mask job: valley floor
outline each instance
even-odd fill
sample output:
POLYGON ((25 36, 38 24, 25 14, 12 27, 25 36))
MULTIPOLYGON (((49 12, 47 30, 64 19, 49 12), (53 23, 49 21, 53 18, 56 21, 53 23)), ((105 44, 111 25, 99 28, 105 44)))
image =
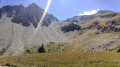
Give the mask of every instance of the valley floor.
POLYGON ((13 67, 11 66, 16 67, 14 66, 19 67, 120 67, 120 53, 107 52, 105 53, 97 53, 86 52, 82 53, 50 53, 36 54, 32 54, 22 55, 16 56, 4 57, 0 57, 0 66, 9 66, 13 67))

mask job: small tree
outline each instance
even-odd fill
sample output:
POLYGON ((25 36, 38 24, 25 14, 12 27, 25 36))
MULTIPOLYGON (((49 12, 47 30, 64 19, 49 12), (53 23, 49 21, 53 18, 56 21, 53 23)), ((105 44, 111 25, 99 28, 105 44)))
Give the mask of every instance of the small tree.
POLYGON ((43 43, 42 46, 39 47, 38 52, 39 53, 45 53, 45 49, 43 43))
POLYGON ((6 51, 6 49, 4 47, 0 52, 0 56, 4 54, 6 51))
POLYGON ((117 52, 120 52, 120 49, 118 49, 117 52))
POLYGON ((31 54, 31 53, 29 49, 28 49, 24 52, 27 54, 31 54))

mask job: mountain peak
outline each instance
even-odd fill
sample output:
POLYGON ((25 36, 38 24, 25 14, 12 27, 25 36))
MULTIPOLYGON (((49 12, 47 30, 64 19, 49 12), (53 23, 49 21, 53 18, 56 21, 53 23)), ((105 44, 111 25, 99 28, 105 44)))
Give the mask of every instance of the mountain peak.
POLYGON ((33 5, 37 6, 37 4, 33 2, 31 5, 33 5))
POLYGON ((86 21, 90 20, 97 16, 108 13, 112 13, 114 11, 106 10, 93 10, 89 12, 84 12, 84 14, 80 14, 77 16, 75 16, 64 21, 67 22, 73 22, 86 21))
MULTIPOLYGON (((24 26, 30 26, 30 23, 32 23, 35 28, 37 27, 40 20, 44 12, 44 10, 34 3, 31 4, 27 7, 23 10, 25 11, 23 11, 19 14, 13 17, 12 22, 20 24, 18 23, 20 23, 24 26)), ((56 19, 53 15, 47 13, 45 18, 44 19, 42 23, 43 25, 47 26, 53 21, 57 21, 57 17, 56 19)))
POLYGON ((33 2, 33 3, 28 6, 29 7, 34 8, 38 7, 36 8, 40 8, 37 4, 33 2))
POLYGON ((106 10, 100 10, 95 14, 101 14, 110 13, 114 11, 106 10))

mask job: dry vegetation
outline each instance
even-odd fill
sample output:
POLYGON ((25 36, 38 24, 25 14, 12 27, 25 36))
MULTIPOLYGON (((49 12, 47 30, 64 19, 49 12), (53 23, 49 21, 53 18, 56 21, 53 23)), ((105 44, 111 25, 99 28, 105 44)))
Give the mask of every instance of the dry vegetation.
POLYGON ((8 65, 20 67, 120 67, 120 54, 118 53, 111 53, 113 52, 109 53, 90 53, 86 52, 84 53, 49 53, 37 54, 23 55, 17 56, 5 57, 1 57, 0 60, 0 64, 1 66, 8 65))

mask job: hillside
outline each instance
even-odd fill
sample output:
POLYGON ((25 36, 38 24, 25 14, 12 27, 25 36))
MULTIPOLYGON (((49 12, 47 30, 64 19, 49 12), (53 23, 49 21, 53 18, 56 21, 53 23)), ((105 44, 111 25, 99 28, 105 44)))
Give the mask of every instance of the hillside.
MULTIPOLYGON (((108 13, 104 13, 97 16, 89 20, 86 20, 86 22, 81 21, 77 22, 72 22, 75 24, 79 25, 81 27, 80 31, 79 31, 75 34, 73 40, 72 38, 72 42, 70 42, 69 46, 67 46, 64 50, 64 52, 82 52, 80 51, 85 52, 93 51, 96 52, 113 51, 118 47, 119 47, 120 41, 119 43, 120 39, 119 40, 120 33, 119 35, 120 31, 120 28, 119 23, 120 23, 119 21, 120 13, 116 12, 109 13, 108 11, 108 13)), ((67 28, 70 29, 70 28, 71 27, 67 28)))

